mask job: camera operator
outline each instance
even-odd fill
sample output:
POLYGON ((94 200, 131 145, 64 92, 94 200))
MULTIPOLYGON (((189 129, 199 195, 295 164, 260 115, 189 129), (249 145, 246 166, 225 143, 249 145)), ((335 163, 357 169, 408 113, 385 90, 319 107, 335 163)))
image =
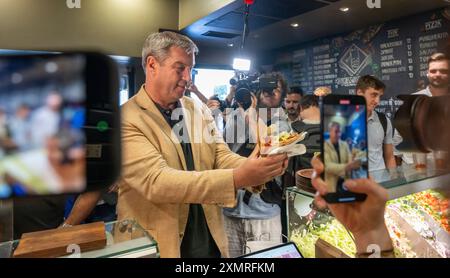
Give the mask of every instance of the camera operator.
MULTIPOLYGON (((243 189, 237 191, 237 205, 233 208, 224 208, 223 210, 226 233, 229 241, 229 252, 231 257, 236 257, 242 255, 246 252, 245 248, 249 241, 268 241, 279 244, 282 240, 280 211, 281 199, 281 178, 277 178, 267 183, 266 187, 260 195, 243 189)), ((279 126, 280 132, 290 130, 281 107, 281 103, 284 98, 287 86, 282 76, 278 74, 263 76, 259 78, 273 78, 276 82, 276 88, 260 88, 255 96, 243 85, 238 84, 234 98, 238 107, 227 118, 225 130, 225 138, 231 150, 243 156, 250 156, 257 146, 258 139, 255 131, 256 127, 251 114, 257 111, 258 123, 264 122, 267 126, 274 124, 279 126), (260 116, 267 111, 267 121, 260 116), (245 99, 251 99, 251 104, 245 103, 245 99), (243 93, 247 93, 247 97, 241 97, 243 93)))

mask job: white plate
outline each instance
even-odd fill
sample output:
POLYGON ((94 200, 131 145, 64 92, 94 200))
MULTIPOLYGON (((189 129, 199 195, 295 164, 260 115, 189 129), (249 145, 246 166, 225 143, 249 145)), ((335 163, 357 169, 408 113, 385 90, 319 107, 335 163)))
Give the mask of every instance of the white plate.
POLYGON ((306 154, 306 146, 302 144, 297 144, 291 145, 292 144, 280 147, 276 147, 272 149, 268 152, 268 155, 271 155, 285 153, 289 156, 287 157, 291 157, 304 154, 305 152, 306 154))
POLYGON ((301 141, 304 140, 305 136, 306 136, 307 132, 302 132, 299 137, 298 139, 287 145, 283 146, 274 146, 269 148, 265 148, 263 152, 264 154, 271 155, 285 153, 287 153, 288 157, 290 157, 300 155, 305 153, 306 151, 306 146, 302 144, 297 144, 301 141))
POLYGON ((294 209, 298 216, 303 217, 307 216, 312 210, 310 207, 310 206, 312 199, 309 197, 304 196, 300 194, 296 194, 294 201, 294 209))

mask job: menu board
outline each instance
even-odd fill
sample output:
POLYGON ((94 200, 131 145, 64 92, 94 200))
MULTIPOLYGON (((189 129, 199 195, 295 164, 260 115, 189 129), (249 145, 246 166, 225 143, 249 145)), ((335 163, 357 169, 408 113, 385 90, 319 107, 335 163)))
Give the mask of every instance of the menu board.
POLYGON ((310 60, 310 56, 306 49, 302 49, 294 52, 293 57, 293 62, 292 79, 297 81, 295 83, 306 91, 313 90, 314 86, 312 70, 312 66, 310 60))
POLYGON ((400 103, 395 97, 400 94, 410 94, 426 87, 427 83, 426 76, 429 56, 434 53, 448 51, 450 44, 449 32, 450 28, 450 8, 446 8, 377 25, 338 36, 321 39, 295 47, 291 52, 291 67, 284 66, 283 71, 291 71, 285 75, 290 78, 289 82, 290 86, 300 86, 306 93, 312 93, 318 86, 328 86, 336 94, 355 94, 355 86, 359 77, 366 74, 374 75, 386 84, 386 89, 378 110, 386 113, 390 118, 400 103))
POLYGON ((325 44, 313 47, 313 72, 314 78, 313 78, 315 86, 332 86, 334 83, 334 81, 337 77, 338 70, 337 65, 337 53, 333 53, 330 49, 330 44, 325 44))

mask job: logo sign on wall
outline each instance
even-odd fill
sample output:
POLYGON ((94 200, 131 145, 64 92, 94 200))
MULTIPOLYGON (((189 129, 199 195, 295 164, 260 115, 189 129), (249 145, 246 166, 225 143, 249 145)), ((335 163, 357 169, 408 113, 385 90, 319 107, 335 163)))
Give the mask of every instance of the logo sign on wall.
POLYGON ((339 67, 345 70, 350 76, 354 76, 360 73, 362 69, 364 69, 369 63, 370 54, 367 53, 356 45, 352 44, 351 46, 347 48, 339 61, 339 67))

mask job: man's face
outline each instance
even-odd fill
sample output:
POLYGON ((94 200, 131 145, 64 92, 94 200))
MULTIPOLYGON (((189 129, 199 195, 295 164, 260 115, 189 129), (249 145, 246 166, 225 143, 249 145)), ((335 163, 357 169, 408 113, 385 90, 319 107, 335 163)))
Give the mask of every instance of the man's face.
POLYGON ((337 144, 341 135, 340 127, 335 125, 333 125, 330 129, 330 139, 331 143, 336 144, 337 144))
POLYGON ((284 102, 288 115, 293 117, 297 117, 299 114, 299 104, 301 97, 301 95, 299 94, 288 94, 286 97, 284 102))
POLYGON ((449 86, 450 79, 449 72, 449 61, 443 60, 441 61, 434 61, 429 64, 429 67, 427 75, 429 82, 432 87, 439 88, 444 88, 449 86))
POLYGON ((374 88, 367 88, 367 89, 363 91, 358 89, 357 94, 362 96, 365 98, 367 106, 367 111, 371 114, 379 104, 381 96, 384 94, 384 90, 378 90, 374 88))
POLYGON ((24 119, 28 117, 30 113, 30 112, 29 108, 25 107, 21 107, 17 110, 16 114, 18 118, 24 119))
POLYGON ((49 95, 48 96, 46 100, 47 107, 54 111, 58 111, 61 107, 62 103, 62 98, 59 94, 53 93, 49 95))
POLYGON ((182 98, 186 89, 191 84, 191 72, 193 65, 194 67, 195 59, 194 54, 188 54, 181 48, 174 46, 172 46, 169 51, 168 56, 164 61, 159 62, 151 58, 148 62, 147 67, 150 67, 150 71, 156 92, 162 100, 168 103, 172 103, 176 102, 181 98, 182 98))

